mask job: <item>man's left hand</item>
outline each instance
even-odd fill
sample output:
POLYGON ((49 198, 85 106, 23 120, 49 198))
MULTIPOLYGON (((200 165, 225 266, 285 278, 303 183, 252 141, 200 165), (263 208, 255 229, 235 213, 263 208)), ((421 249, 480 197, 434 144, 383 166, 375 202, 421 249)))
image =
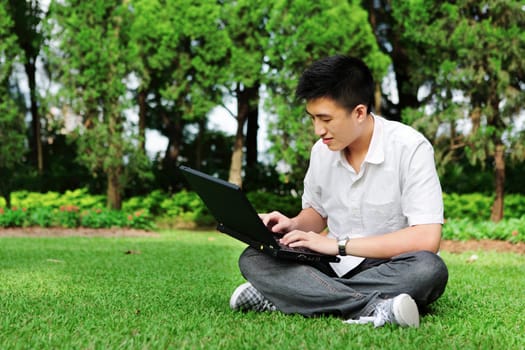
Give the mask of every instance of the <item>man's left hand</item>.
POLYGON ((322 254, 330 255, 334 255, 334 256, 338 254, 338 249, 337 240, 333 238, 329 238, 325 236, 312 231, 307 232, 298 230, 295 230, 288 233, 282 237, 280 241, 284 244, 291 247, 304 247, 322 254))

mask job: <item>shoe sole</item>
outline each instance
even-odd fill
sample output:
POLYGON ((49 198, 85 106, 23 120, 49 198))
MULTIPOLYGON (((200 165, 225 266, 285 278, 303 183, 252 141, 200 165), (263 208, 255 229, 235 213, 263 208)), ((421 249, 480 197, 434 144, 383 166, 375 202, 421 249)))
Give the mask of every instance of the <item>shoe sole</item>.
POLYGON ((401 294, 394 298, 393 303, 393 311, 396 321, 400 326, 405 327, 419 327, 420 321, 419 317, 419 313, 417 305, 413 299, 407 294, 401 294))
POLYGON ((241 294, 248 288, 252 287, 251 283, 249 282, 245 282, 247 283, 242 284, 236 288, 230 299, 229 305, 232 310, 236 310, 236 311, 240 309, 236 304, 236 302, 240 294, 241 294))

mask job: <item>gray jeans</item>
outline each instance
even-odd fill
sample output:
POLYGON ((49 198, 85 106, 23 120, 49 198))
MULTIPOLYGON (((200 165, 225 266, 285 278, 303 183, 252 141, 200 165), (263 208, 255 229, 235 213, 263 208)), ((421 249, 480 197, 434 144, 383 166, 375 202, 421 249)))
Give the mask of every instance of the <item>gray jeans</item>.
POLYGON ((385 299, 404 293, 411 295, 420 308, 424 308, 443 294, 448 280, 448 270, 442 259, 436 254, 426 251, 420 251, 403 254, 389 259, 366 259, 355 269, 339 279, 327 263, 306 264, 274 258, 252 248, 247 248, 242 254, 239 260, 239 266, 242 274, 248 281, 283 313, 295 313, 310 317, 325 315, 333 315, 345 318, 357 318, 361 316, 369 316, 373 313, 375 305, 385 299))

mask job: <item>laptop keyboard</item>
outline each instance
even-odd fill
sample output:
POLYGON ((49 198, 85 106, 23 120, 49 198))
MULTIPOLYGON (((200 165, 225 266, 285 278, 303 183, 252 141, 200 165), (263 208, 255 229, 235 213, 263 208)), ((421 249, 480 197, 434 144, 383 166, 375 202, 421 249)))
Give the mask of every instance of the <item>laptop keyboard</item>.
POLYGON ((312 253, 312 250, 309 249, 304 247, 290 247, 278 241, 278 243, 281 249, 284 250, 297 252, 302 253, 300 252, 307 253, 312 253))

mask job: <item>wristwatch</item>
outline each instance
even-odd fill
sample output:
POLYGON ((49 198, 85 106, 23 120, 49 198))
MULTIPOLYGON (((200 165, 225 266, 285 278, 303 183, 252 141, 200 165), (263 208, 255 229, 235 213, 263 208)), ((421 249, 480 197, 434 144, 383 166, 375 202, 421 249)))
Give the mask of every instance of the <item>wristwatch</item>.
POLYGON ((347 255, 346 250, 346 246, 349 240, 350 239, 346 237, 337 241, 338 245, 338 251, 340 256, 345 256, 347 255))

